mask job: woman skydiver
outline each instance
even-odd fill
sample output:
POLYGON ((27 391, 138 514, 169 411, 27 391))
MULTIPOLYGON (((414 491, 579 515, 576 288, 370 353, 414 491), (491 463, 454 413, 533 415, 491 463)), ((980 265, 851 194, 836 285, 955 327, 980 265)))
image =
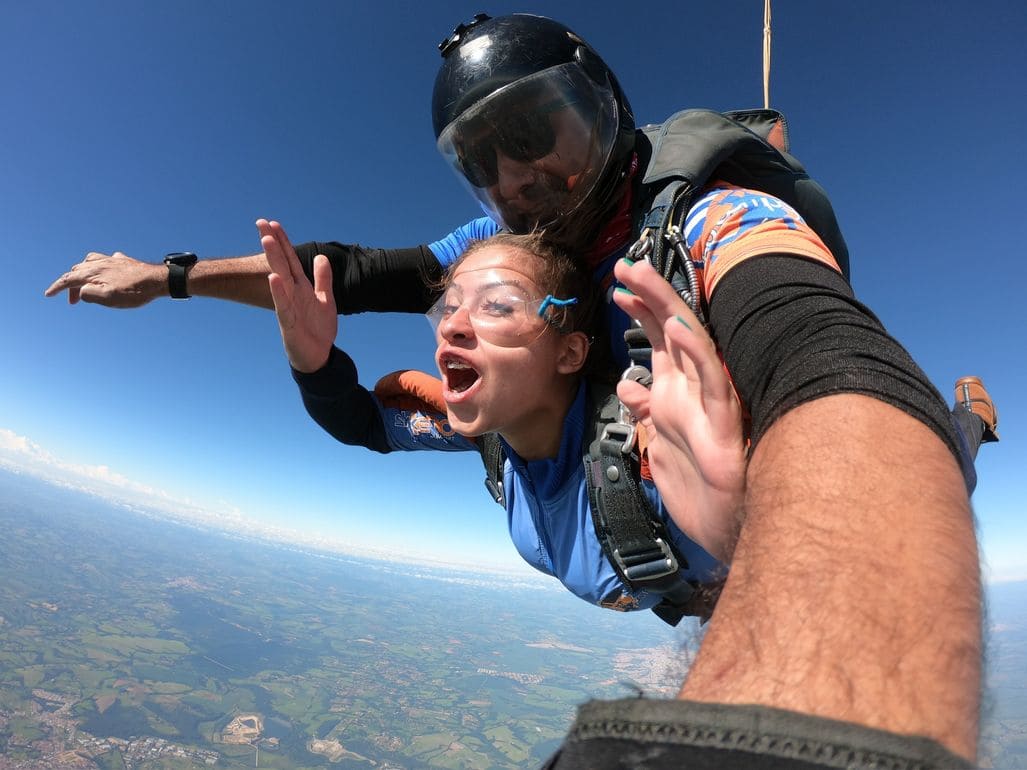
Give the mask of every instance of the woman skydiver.
MULTIPOLYGON (((600 299, 587 271, 534 235, 501 235, 473 244, 447 274, 440 299, 427 314, 436 332, 436 361, 442 381, 406 374, 400 400, 394 385, 371 392, 359 385, 353 360, 333 345, 338 325, 327 258, 317 257, 311 286, 282 227, 262 219, 257 224, 272 270, 269 280, 285 348, 307 410, 319 425, 340 441, 384 452, 403 450, 479 451, 474 438, 490 432, 499 433, 505 457, 504 494, 510 535, 519 553, 533 567, 560 580, 572 593, 594 604, 620 610, 653 608, 664 599, 658 592, 628 586, 604 552, 593 523, 582 456, 591 417, 588 405, 588 364, 594 336, 600 299)), ((684 562, 680 575, 696 587, 718 585, 730 557, 743 495, 746 454, 738 402, 710 339, 696 319, 676 306, 651 310, 629 291, 619 290, 616 302, 640 320, 653 341, 653 391, 635 383, 621 383, 617 390, 645 430, 654 482, 643 477, 641 489, 684 562), (674 389, 673 409, 661 411, 655 400, 674 389)))

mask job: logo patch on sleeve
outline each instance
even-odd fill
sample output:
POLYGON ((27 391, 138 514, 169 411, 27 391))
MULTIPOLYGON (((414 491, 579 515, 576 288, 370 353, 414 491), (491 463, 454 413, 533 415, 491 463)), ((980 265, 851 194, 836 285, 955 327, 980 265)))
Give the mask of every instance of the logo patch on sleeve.
POLYGON ((395 425, 406 429, 412 437, 429 436, 433 438, 446 439, 453 437, 456 433, 445 418, 439 415, 429 414, 419 411, 398 411, 395 416, 395 425))

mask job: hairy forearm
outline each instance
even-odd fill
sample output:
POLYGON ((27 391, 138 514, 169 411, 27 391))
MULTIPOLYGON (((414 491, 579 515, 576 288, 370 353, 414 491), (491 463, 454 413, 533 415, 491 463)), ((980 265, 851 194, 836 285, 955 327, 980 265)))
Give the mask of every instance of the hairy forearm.
MULTIPOLYGON (((333 293, 338 311, 344 313, 371 311, 425 312, 434 300, 434 286, 443 268, 427 246, 390 250, 333 243, 300 243, 296 248, 308 278, 312 278, 313 259, 319 253, 326 253, 332 265, 333 293)), ((111 254, 92 252, 54 281, 43 293, 51 297, 67 290, 69 303, 86 302, 117 308, 135 308, 170 295, 168 269, 164 264, 141 261, 119 252, 111 254)), ((188 270, 187 291, 192 295, 233 301, 270 309, 274 307, 267 279, 271 271, 264 253, 241 257, 202 259, 188 270)))
POLYGON ((271 309, 273 305, 267 279, 270 271, 265 255, 261 253, 250 256, 201 260, 189 271, 188 282, 189 292, 193 295, 223 299, 271 309))
POLYGON ((965 757, 974 758, 980 683, 981 619, 978 556, 968 498, 954 457, 937 435, 920 422, 892 406, 866 396, 845 393, 804 403, 776 420, 754 452, 747 475, 746 514, 729 578, 698 657, 680 696, 701 701, 762 704, 932 738, 965 757))

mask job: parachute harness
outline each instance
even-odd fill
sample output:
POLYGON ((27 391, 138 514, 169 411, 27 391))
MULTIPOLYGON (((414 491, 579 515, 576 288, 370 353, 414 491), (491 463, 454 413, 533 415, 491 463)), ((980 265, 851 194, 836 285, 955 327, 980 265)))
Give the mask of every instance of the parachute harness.
MULTIPOLYGON (((650 509, 639 482, 640 451, 636 443, 637 429, 636 420, 615 392, 599 412, 594 440, 589 444, 585 462, 594 524, 599 540, 622 579, 634 590, 656 591, 664 598, 653 610, 668 623, 676 624, 683 614, 697 614, 708 617, 709 608, 701 609, 695 603, 697 585, 683 578, 680 571, 688 563, 672 546, 668 531, 650 509)), ((633 260, 647 259, 674 288, 701 322, 705 324, 697 273, 687 249, 681 228, 674 220, 682 220, 691 202, 686 185, 674 185, 670 193, 672 205, 655 205, 649 217, 657 216, 663 220, 657 228, 648 221, 639 238, 628 250, 627 257, 633 260)), ((634 321, 624 334, 629 363, 619 379, 637 382, 648 388, 653 382, 651 370, 652 346, 640 324, 634 321)))
MULTIPOLYGON (((706 323, 696 270, 688 251, 680 225, 674 223, 675 218, 683 221, 685 210, 674 216, 683 201, 691 202, 691 195, 675 194, 668 209, 668 215, 658 229, 650 225, 643 229, 637 241, 630 246, 626 257, 635 261, 646 259, 667 280, 705 327, 706 323)), ((651 363, 652 346, 638 321, 633 319, 631 326, 624 334, 630 362, 619 379, 638 382, 648 388, 652 383, 652 373, 648 367, 651 363)), ((635 441, 635 420, 625 406, 621 403, 619 420, 606 426, 603 438, 615 434, 622 439, 622 452, 629 455, 635 441)))
POLYGON ((705 327, 706 323, 701 305, 697 273, 686 246, 680 226, 673 224, 667 226, 661 235, 670 247, 670 251, 657 247, 658 242, 650 227, 645 228, 638 239, 629 249, 627 253, 628 258, 637 261, 641 259, 647 259, 661 275, 670 283, 700 321, 705 327))

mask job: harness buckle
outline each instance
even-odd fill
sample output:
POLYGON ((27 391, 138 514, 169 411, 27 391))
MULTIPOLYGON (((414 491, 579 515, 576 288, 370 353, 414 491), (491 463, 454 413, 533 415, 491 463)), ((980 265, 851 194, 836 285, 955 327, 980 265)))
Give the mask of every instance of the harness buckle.
POLYGON ((634 447, 636 436, 636 425, 624 422, 612 422, 605 425, 602 433, 600 437, 600 442, 612 439, 620 442, 620 450, 622 454, 626 456, 630 455, 634 447))
POLYGON ((630 259, 637 261, 644 259, 648 259, 649 254, 653 251, 654 239, 651 228, 645 228, 640 235, 638 239, 630 246, 626 256, 630 259))
POLYGON ((628 581, 633 583, 657 580, 677 573, 679 569, 677 560, 667 543, 661 538, 655 538, 653 542, 658 546, 657 550, 652 549, 630 554, 622 554, 620 549, 613 549, 613 559, 628 581))
POLYGON ((493 481, 493 479, 487 477, 484 481, 485 486, 496 503, 505 506, 505 500, 502 481, 493 481))
POLYGON ((647 367, 637 364, 633 364, 626 369, 622 374, 620 379, 624 381, 634 381, 639 383, 648 388, 652 385, 653 379, 652 374, 647 367))

